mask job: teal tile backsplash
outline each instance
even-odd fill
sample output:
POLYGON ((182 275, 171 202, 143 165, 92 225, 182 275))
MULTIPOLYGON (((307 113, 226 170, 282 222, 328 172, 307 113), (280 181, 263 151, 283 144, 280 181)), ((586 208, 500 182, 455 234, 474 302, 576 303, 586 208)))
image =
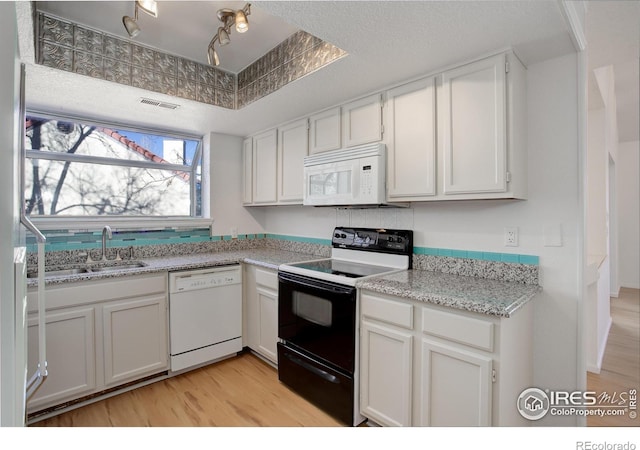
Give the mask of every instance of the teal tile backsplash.
MULTIPOLYGON (((177 230, 169 229, 161 230, 113 232, 113 238, 107 242, 108 248, 119 248, 133 246, 211 242, 232 240, 232 235, 222 235, 210 236, 208 228, 187 230, 177 230)), ((417 255, 424 255, 509 263, 515 263, 539 266, 539 256, 516 254, 427 247, 414 247, 413 253, 417 255)), ((79 250, 96 248, 100 246, 102 236, 101 232, 71 232, 64 230, 58 231, 49 231, 44 234, 47 236, 46 251, 79 250)), ((330 246, 332 240, 326 239, 274 234, 238 234, 238 240, 262 239, 266 238, 281 241, 330 246)), ((34 236, 27 236, 27 247, 29 252, 37 252, 34 236)))

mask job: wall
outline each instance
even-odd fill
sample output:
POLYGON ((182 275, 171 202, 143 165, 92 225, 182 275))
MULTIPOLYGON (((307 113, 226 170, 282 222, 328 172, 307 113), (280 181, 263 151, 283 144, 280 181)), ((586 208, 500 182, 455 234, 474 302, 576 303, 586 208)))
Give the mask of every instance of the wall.
POLYGON ((587 194, 587 249, 589 255, 598 255, 604 258, 608 253, 608 234, 607 225, 608 203, 607 198, 608 188, 607 184, 608 160, 608 154, 605 139, 606 132, 605 113, 604 109, 588 111, 588 139, 587 162, 587 183, 588 189, 587 194))
POLYGON ((622 142, 618 146, 617 181, 618 216, 619 250, 619 280, 620 286, 629 288, 640 289, 640 208, 638 199, 640 194, 640 141, 622 142))
POLYGON ((17 181, 16 174, 17 162, 15 141, 17 113, 17 84, 16 59, 17 49, 15 7, 13 2, 0 2, 0 77, 0 149, 1 160, 0 169, 0 245, 0 426, 10 426, 21 425, 20 418, 16 416, 17 407, 15 401, 22 396, 15 395, 16 376, 19 372, 16 369, 15 335, 14 278, 13 262, 14 254, 13 246, 18 243, 16 204, 14 202, 17 181))
POLYGON ((242 208, 242 138, 223 134, 212 133, 205 136, 203 145, 210 148, 210 154, 209 161, 205 160, 203 165, 210 165, 210 190, 211 216, 214 220, 212 235, 227 235, 232 234, 232 229, 236 229, 237 233, 247 234, 265 232, 261 223, 264 214, 260 208, 242 208))
MULTIPOLYGON (((529 66, 527 75, 529 200, 523 201, 473 201, 414 204, 410 210, 363 210, 348 212, 327 208, 295 207, 265 207, 264 228, 270 233, 327 238, 336 224, 343 225, 345 219, 359 221, 369 215, 370 223, 377 221, 392 221, 395 213, 396 223, 413 223, 415 246, 499 252, 512 252, 540 256, 540 281, 544 291, 535 300, 534 385, 541 388, 577 390, 579 273, 582 263, 579 256, 580 225, 578 155, 577 108, 577 59, 574 54, 529 66), (561 228, 563 245, 559 247, 544 247, 544 229, 548 226, 561 228), (505 226, 519 226, 520 247, 504 248, 502 231, 505 226)), ((548 416, 535 425, 577 425, 576 417, 557 418, 548 416)))

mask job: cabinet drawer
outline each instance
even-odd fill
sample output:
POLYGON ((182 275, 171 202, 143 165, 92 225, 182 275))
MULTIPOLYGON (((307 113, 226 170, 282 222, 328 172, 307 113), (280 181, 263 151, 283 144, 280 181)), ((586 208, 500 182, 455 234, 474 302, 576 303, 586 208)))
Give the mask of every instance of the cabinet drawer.
POLYGON ((277 272, 260 269, 256 269, 256 284, 264 286, 277 291, 278 289, 278 281, 277 272))
POLYGON ((486 321, 448 312, 434 310, 423 308, 422 315, 422 329, 423 333, 440 337, 467 345, 473 347, 491 352, 493 348, 494 324, 486 321))
POLYGON ((395 301, 371 295, 362 295, 361 304, 362 315, 374 319, 408 329, 413 329, 413 306, 409 304, 395 301))
MULTIPOLYGON (((91 280, 74 283, 47 286, 45 290, 46 309, 51 310, 65 307, 81 305, 132 297, 166 292, 167 286, 167 273, 162 273, 151 275, 129 276, 96 280, 91 280)), ((38 296, 36 288, 29 289, 27 302, 28 312, 36 312, 38 296)))

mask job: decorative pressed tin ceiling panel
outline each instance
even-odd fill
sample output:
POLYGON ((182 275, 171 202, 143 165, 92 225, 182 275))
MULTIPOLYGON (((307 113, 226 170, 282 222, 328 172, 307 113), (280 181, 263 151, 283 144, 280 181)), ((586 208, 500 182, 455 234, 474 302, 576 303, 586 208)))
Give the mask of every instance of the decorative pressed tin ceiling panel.
POLYGON ((344 51, 303 31, 295 33, 258 60, 236 75, 216 68, 173 55, 59 18, 39 12, 37 16, 36 35, 37 64, 164 94, 231 109, 239 109, 324 66, 346 55, 344 51))

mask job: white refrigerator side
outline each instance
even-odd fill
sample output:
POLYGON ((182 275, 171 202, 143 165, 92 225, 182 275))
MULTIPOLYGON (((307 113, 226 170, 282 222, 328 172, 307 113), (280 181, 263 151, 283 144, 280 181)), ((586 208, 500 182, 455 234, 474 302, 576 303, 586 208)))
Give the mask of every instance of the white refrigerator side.
POLYGON ((19 162, 19 140, 22 135, 19 114, 19 74, 16 12, 15 2, 0 2, 0 77, 3 81, 0 85, 0 155, 2 162, 0 166, 0 426, 23 426, 25 422, 26 349, 25 344, 26 338, 24 324, 24 292, 26 288, 23 269, 25 256, 24 245, 24 232, 19 224, 20 207, 19 178, 18 174, 19 162))

